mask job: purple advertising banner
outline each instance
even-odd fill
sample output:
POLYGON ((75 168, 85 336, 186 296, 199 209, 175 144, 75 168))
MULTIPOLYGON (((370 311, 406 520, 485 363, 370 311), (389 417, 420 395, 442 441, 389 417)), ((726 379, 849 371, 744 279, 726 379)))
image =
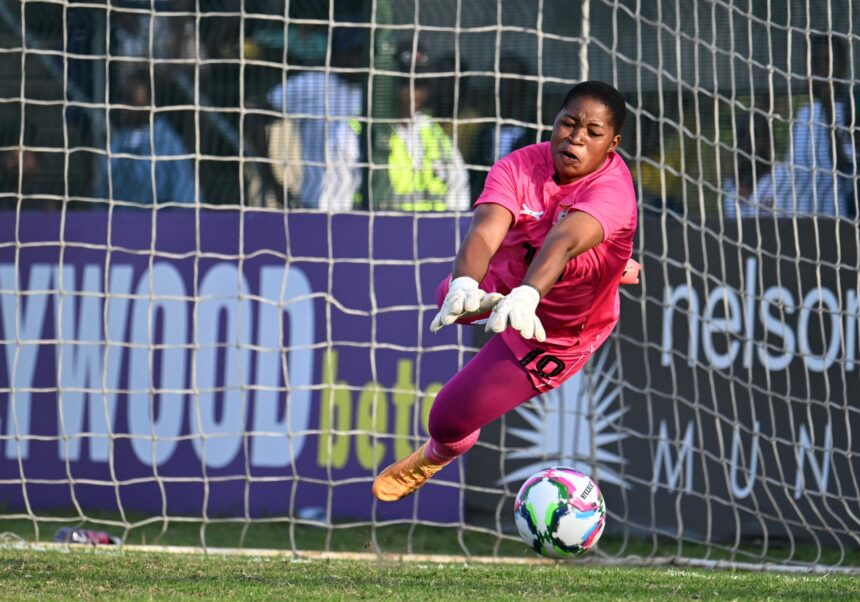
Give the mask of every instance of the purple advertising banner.
POLYGON ((4 349, 0 367, 0 505, 7 510, 81 508, 178 516, 309 516, 337 520, 417 517, 444 522, 461 520, 460 470, 448 470, 416 496, 395 504, 375 505, 369 488, 375 471, 413 449, 426 434, 427 413, 434 394, 464 360, 462 329, 431 335, 427 327, 435 312, 435 288, 446 275, 465 222, 446 217, 391 216, 169 211, 0 215, 0 331, 4 349))

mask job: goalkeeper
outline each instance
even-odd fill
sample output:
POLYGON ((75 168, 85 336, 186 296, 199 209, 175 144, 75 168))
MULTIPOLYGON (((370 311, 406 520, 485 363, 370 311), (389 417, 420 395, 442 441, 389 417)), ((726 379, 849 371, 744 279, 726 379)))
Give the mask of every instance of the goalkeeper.
POLYGON ((531 398, 557 387, 578 371, 610 334, 618 320, 620 304, 618 286, 621 282, 637 282, 638 264, 630 260, 637 221, 636 197, 630 172, 617 151, 626 112, 624 99, 614 87, 597 81, 585 81, 569 90, 555 119, 551 140, 522 148, 499 160, 491 169, 473 215, 471 226, 454 260, 452 274, 440 284, 436 297, 441 306, 430 327, 433 332, 453 323, 470 323, 486 318, 486 330, 498 333, 438 393, 429 416, 430 439, 412 454, 384 469, 375 480, 372 493, 381 501, 395 501, 414 492, 435 473, 474 445, 483 426, 531 398))

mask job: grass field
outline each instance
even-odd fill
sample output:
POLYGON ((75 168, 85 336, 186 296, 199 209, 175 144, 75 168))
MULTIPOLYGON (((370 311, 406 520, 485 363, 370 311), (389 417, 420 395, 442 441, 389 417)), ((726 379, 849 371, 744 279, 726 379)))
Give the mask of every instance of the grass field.
MULTIPOLYGON (((92 522, 75 519, 67 514, 41 518, 37 535, 34 522, 26 519, 0 519, 0 542, 51 542, 58 528, 65 526, 102 530, 121 538, 130 546, 148 545, 189 547, 261 549, 280 553, 296 551, 398 555, 406 554, 512 558, 517 561, 537 559, 536 554, 514 534, 501 535, 493 532, 408 523, 370 526, 366 524, 339 524, 314 526, 286 521, 248 523, 223 519, 203 524, 195 520, 172 520, 167 523, 130 512, 125 517, 130 528, 126 534, 120 525, 122 516, 111 513, 94 513, 92 522)), ((737 548, 724 544, 705 545, 684 540, 681 546, 675 538, 626 538, 610 533, 603 536, 598 544, 600 555, 617 560, 630 557, 703 559, 707 561, 779 565, 786 563, 812 565, 819 567, 836 566, 841 568, 860 567, 860 548, 816 547, 807 542, 791 546, 771 540, 765 549, 762 542, 747 541, 737 548)))
POLYGON ((4 599, 39 598, 175 599, 180 598, 231 599, 348 599, 365 598, 395 600, 524 599, 576 598, 580 599, 649 600, 669 597, 683 599, 718 599, 843 600, 860 599, 860 578, 840 575, 803 575, 666 568, 609 567, 561 565, 545 566, 438 564, 338 561, 298 561, 287 558, 124 552, 78 549, 66 552, 0 548, 0 590, 4 599))
MULTIPOLYGON (((251 522, 217 519, 204 525, 197 521, 171 520, 166 524, 156 518, 130 512, 124 518, 132 526, 126 534, 121 526, 122 517, 115 513, 91 512, 92 521, 82 521, 70 513, 42 516, 37 534, 33 521, 25 519, 0 519, 0 540, 4 535, 29 542, 51 542, 58 528, 68 526, 107 531, 111 534, 125 539, 125 544, 225 548, 248 548, 284 551, 294 550, 399 554, 426 554, 495 556, 528 559, 537 557, 513 532, 501 537, 496 533, 407 523, 371 526, 343 524, 313 526, 281 520, 273 522, 251 522)), ((707 546, 685 540, 680 548, 677 540, 669 537, 651 538, 625 538, 611 533, 603 535, 599 544, 600 552, 609 557, 683 557, 725 561, 780 564, 786 562, 860 568, 860 548, 850 547, 841 551, 835 547, 818 548, 808 543, 799 543, 792 547, 771 540, 765 549, 761 542, 745 542, 734 551, 728 544, 707 546)))
MULTIPOLYGON (((0 547, 0 598, 33 598, 43 599, 107 597, 111 599, 224 598, 373 599, 523 599, 559 597, 630 600, 668 597, 687 599, 860 599, 860 577, 840 574, 787 574, 669 567, 653 568, 572 564, 515 564, 538 558, 518 537, 501 539, 489 533, 407 524, 370 527, 341 525, 326 528, 280 522, 268 523, 215 522, 202 529, 199 522, 146 523, 143 516, 125 517, 138 525, 126 534, 127 547, 120 551, 112 547, 36 550, 32 545, 37 539, 32 520, 0 520, 0 532, 8 545, 0 547), (260 550, 246 555, 157 553, 134 550, 134 545, 145 544, 198 547, 204 542, 212 549, 243 546, 260 550), (345 552, 363 554, 367 560, 295 560, 289 550, 345 552), (479 556, 503 556, 512 560, 510 564, 483 564, 478 557, 467 562, 441 563, 427 555, 479 556), (420 561, 396 562, 390 559, 404 553, 425 555, 420 561), (374 555, 378 552, 388 555, 386 560, 374 555)), ((685 544, 680 551, 676 541, 623 540, 609 534, 599 544, 606 556, 673 557, 682 552, 685 557, 756 562, 754 545, 744 554, 731 554, 725 549, 685 544)), ((835 551, 800 546, 789 552, 770 547, 768 557, 757 561, 788 559, 825 565, 860 566, 860 551, 852 550, 844 556, 835 551)), ((107 513, 91 523, 46 520, 39 523, 38 541, 49 542, 60 526, 85 526, 123 536, 123 529, 105 522, 120 518, 107 513)))

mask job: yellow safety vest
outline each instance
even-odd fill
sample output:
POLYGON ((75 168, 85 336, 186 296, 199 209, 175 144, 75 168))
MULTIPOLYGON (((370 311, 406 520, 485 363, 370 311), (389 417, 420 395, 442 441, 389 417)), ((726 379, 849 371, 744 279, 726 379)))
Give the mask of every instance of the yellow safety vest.
POLYGON ((397 130, 390 137, 387 168, 392 195, 392 199, 385 199, 380 203, 381 207, 407 211, 416 211, 425 212, 450 210, 444 197, 448 191, 448 184, 436 168, 451 161, 453 152, 452 144, 443 128, 438 123, 428 122, 418 125, 418 135, 423 153, 420 164, 416 167, 414 158, 410 153, 406 141, 397 130))

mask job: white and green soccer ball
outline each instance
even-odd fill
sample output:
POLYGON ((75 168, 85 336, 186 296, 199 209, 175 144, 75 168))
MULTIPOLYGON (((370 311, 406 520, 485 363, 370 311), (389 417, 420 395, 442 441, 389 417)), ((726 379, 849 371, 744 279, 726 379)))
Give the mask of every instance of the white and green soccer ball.
POLYGON ((538 472, 525 481, 519 491, 515 501, 515 521, 518 531, 524 542, 540 555, 552 558, 566 558, 584 553, 594 546, 603 532, 606 517, 604 499, 597 485, 589 476, 567 467, 551 467, 538 472))

